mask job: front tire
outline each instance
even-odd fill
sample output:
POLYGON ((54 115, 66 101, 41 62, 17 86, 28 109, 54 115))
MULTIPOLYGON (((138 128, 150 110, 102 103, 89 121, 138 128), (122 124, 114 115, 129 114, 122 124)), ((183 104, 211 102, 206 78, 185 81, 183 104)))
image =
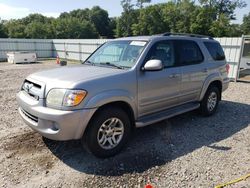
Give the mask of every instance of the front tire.
POLYGON ((210 86, 207 91, 202 101, 201 102, 200 110, 202 115, 207 116, 213 115, 216 111, 218 106, 220 96, 220 92, 218 88, 215 86, 210 86))
POLYGON ((110 157, 120 152, 123 147, 127 142, 130 135, 131 129, 131 124, 130 120, 128 116, 122 109, 115 107, 110 107, 99 110, 90 122, 86 131, 82 139, 83 139, 89 151, 97 157, 102 158, 110 157))

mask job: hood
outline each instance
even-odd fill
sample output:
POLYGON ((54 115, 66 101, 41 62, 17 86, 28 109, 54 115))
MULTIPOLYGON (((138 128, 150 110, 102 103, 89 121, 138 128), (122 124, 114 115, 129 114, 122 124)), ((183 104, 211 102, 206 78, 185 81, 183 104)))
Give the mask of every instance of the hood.
POLYGON ((87 81, 117 74, 124 72, 124 70, 114 68, 110 67, 102 67, 86 65, 79 65, 77 66, 67 66, 48 70, 35 73, 30 75, 29 77, 38 81, 44 82, 47 86, 47 84, 51 85, 52 84, 58 87, 66 87, 70 85, 74 85, 77 83, 87 81))

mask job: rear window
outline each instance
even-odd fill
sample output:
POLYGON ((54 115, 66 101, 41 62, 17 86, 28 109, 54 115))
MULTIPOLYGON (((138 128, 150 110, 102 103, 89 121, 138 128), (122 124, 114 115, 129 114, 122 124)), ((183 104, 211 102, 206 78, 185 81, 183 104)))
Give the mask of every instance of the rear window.
POLYGON ((210 54, 214 60, 225 60, 225 57, 224 52, 220 44, 215 42, 204 42, 204 43, 210 54))

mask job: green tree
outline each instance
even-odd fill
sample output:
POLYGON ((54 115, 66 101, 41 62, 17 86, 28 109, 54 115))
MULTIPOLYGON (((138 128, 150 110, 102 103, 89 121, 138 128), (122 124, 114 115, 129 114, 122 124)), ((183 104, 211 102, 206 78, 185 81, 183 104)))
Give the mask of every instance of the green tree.
POLYGON ((135 35, 151 35, 166 32, 195 33, 216 36, 239 36, 242 34, 250 34, 250 13, 244 16, 243 23, 240 27, 238 24, 231 24, 230 21, 235 18, 235 9, 244 7, 246 4, 244 0, 199 0, 200 4, 195 4, 193 0, 174 0, 164 3, 144 7, 145 2, 150 4, 151 0, 121 0, 123 11, 120 17, 113 18, 109 18, 108 12, 97 6, 90 9, 79 9, 68 12, 64 12, 56 19, 47 17, 40 14, 31 14, 23 19, 11 20, 4 22, 0 20, 0 37, 25 38, 96 38, 101 37, 105 38, 120 37, 135 35))
POLYGON ((229 31, 229 35, 227 36, 234 37, 241 37, 243 33, 242 28, 241 30, 241 25, 239 24, 230 24, 229 31))
POLYGON ((49 18, 44 16, 40 14, 31 14, 26 17, 22 19, 19 20, 20 23, 26 26, 24 31, 26 39, 27 38, 36 38, 40 39, 53 38, 55 37, 52 26, 52 20, 53 22, 54 18, 49 18))
POLYGON ((193 13, 195 13, 196 7, 194 3, 194 1, 188 0, 183 0, 179 2, 178 2, 176 6, 177 6, 177 13, 176 28, 177 32, 182 33, 190 33, 190 29, 192 21, 193 13))
POLYGON ((134 10, 134 5, 133 5, 131 0, 123 0, 121 1, 121 5, 123 9, 123 11, 121 17, 117 20, 116 35, 117 37, 128 36, 132 35, 132 25, 137 22, 138 12, 139 11, 134 10))
POLYGON ((164 7, 163 8, 163 19, 165 23, 169 28, 169 30, 167 31, 173 32, 177 32, 177 21, 181 19, 180 16, 179 12, 177 8, 177 6, 173 1, 169 1, 171 2, 166 3, 164 7))
POLYGON ((236 19, 235 14, 235 9, 238 8, 242 8, 246 7, 246 2, 243 0, 199 0, 200 4, 204 6, 209 6, 211 8, 215 8, 217 13, 217 19, 222 14, 232 20, 236 19))
POLYGON ((241 26, 243 34, 248 35, 250 34, 250 13, 249 11, 248 15, 244 15, 243 20, 243 22, 241 26))
POLYGON ((187 33, 191 32, 191 25, 193 21, 198 13, 197 9, 199 8, 194 4, 194 1, 188 0, 182 0, 180 1, 175 1, 177 2, 171 1, 169 2, 164 5, 163 12, 163 17, 165 24, 169 27, 169 31, 172 32, 187 33))
POLYGON ((131 12, 129 11, 133 10, 134 4, 132 4, 132 0, 121 0, 121 5, 123 9, 124 12, 131 12))
POLYGON ((144 4, 147 3, 151 3, 151 0, 137 0, 136 6, 140 8, 141 9, 142 9, 144 4))
POLYGON ((230 20, 226 15, 222 14, 221 14, 219 18, 215 21, 212 24, 209 30, 209 32, 210 32, 212 36, 219 37, 229 37, 230 35, 230 20))
POLYGON ((140 16, 138 22, 139 23, 134 23, 132 26, 133 35, 151 35, 159 33, 165 33, 163 32, 169 31, 169 29, 168 25, 164 22, 163 11, 163 5, 154 5, 150 6, 147 6, 149 7, 140 10, 140 16))
POLYGON ((44 24, 40 22, 32 22, 26 26, 25 30, 26 38, 31 38, 42 39, 55 38, 55 34, 51 24, 44 24))
POLYGON ((64 12, 60 14, 58 19, 62 18, 60 19, 65 18, 71 17, 70 16, 70 14, 68 12, 64 12))
POLYGON ((19 20, 11 20, 6 23, 6 27, 8 32, 8 36, 11 38, 26 38, 25 29, 26 26, 19 20))
POLYGON ((77 18, 80 20, 85 20, 89 21, 90 19, 90 9, 86 8, 84 9, 77 9, 69 12, 68 16, 72 17, 77 18))
POLYGON ((82 22, 84 23, 87 22, 91 23, 94 27, 95 28, 94 31, 95 32, 97 31, 99 36, 101 36, 105 38, 109 38, 113 36, 113 34, 111 22, 107 11, 103 9, 98 6, 95 6, 91 9, 87 9, 89 8, 83 9, 77 9, 70 12, 69 13, 65 12, 60 15, 58 19, 63 19, 67 18, 68 19, 72 18, 76 18, 82 22))
POLYGON ((37 22, 45 24, 50 23, 53 18, 49 18, 45 16, 44 16, 41 14, 32 14, 28 15, 29 16, 22 18, 24 19, 20 19, 20 23, 21 22, 26 25, 31 23, 32 22, 37 22))
POLYGON ((110 35, 112 32, 112 28, 110 28, 110 21, 109 17, 108 12, 102 9, 98 6, 94 6, 90 11, 90 20, 93 24, 95 26, 96 30, 100 36, 108 37, 112 37, 110 35))
POLYGON ((89 22, 85 20, 81 21, 79 19, 75 18, 62 18, 54 21, 53 25, 55 29, 55 34, 57 39, 58 38, 67 39, 65 38, 73 39, 92 38, 98 38, 98 34, 95 30, 95 27, 89 22))
POLYGON ((114 18, 110 18, 109 31, 108 38, 114 38, 115 36, 115 34, 117 29, 116 28, 117 26, 117 22, 118 18, 116 17, 112 17, 114 18))
POLYGON ((7 38, 8 37, 4 23, 0 18, 0 38, 7 38))
POLYGON ((211 35, 210 31, 209 30, 214 20, 213 21, 213 17, 215 14, 215 10, 213 8, 207 7, 199 7, 198 9, 197 7, 195 14, 196 16, 193 17, 192 20, 190 28, 190 32, 193 33, 207 35, 211 35))

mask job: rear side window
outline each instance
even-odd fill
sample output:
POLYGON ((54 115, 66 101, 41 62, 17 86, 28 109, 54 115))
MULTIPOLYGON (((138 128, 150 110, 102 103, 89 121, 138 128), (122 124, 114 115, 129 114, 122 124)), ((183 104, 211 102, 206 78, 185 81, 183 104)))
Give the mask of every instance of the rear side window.
POLYGON ((205 45, 213 59, 218 61, 221 60, 225 60, 225 57, 224 52, 220 44, 215 42, 204 42, 205 45))
POLYGON ((188 65, 198 64, 202 62, 203 62, 204 58, 202 53, 199 47, 196 42, 187 40, 178 40, 180 41, 176 41, 177 47, 178 61, 179 65, 183 66, 188 65))

